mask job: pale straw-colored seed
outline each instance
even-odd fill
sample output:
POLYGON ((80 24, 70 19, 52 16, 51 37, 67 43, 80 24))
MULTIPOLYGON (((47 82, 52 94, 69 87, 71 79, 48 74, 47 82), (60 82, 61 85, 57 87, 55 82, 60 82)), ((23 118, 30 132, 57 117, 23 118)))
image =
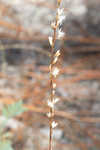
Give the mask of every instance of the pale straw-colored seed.
POLYGON ((49 99, 47 103, 50 108, 54 108, 54 103, 51 101, 49 99))
POLYGON ((56 50, 58 51, 55 53, 56 58, 57 57, 61 56, 60 55, 60 50, 56 50))
POLYGON ((58 58, 59 57, 55 57, 53 61, 53 65, 54 64, 57 62, 58 58))
POLYGON ((53 42, 53 39, 50 35, 49 38, 48 37, 50 45, 52 46, 53 42))
POLYGON ((46 114, 48 118, 51 118, 52 116, 51 112, 49 112, 46 114))
POLYGON ((56 91, 54 90, 52 91, 53 95, 54 95, 56 91))
POLYGON ((52 74, 55 78, 59 73, 59 69, 56 67, 54 67, 52 71, 52 74))
POLYGON ((57 122, 53 121, 52 124, 52 128, 54 128, 59 124, 57 122))
POLYGON ((63 15, 64 13, 64 8, 58 8, 57 11, 59 16, 63 15))
POLYGON ((56 83, 53 83, 53 87, 55 90, 56 86, 56 83))

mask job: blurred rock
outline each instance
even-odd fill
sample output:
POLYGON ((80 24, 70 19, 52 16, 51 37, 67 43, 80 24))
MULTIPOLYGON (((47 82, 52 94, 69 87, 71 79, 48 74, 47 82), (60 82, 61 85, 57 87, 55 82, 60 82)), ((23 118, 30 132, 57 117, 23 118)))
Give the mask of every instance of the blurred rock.
MULTIPOLYGON (((53 135, 54 139, 59 140, 62 138, 63 132, 61 129, 56 129, 53 131, 53 135)), ((49 128, 42 128, 41 130, 40 128, 40 133, 42 133, 45 137, 49 137, 49 128)))

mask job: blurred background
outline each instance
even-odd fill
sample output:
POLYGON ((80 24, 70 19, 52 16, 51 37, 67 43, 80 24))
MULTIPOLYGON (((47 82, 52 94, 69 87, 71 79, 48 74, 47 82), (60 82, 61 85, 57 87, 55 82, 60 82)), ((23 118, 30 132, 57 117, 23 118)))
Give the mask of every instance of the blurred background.
MULTIPOLYGON (((51 1, 43 0, 0 0, 0 111, 4 104, 11 104, 11 103, 19 100, 23 100, 24 104, 29 108, 28 112, 23 113, 20 117, 16 117, 15 120, 19 123, 16 129, 12 126, 6 129, 12 133, 12 139, 14 150, 47 150, 48 146, 49 122, 46 113, 48 112, 48 108, 46 104, 49 94, 49 72, 48 67, 50 60, 50 48, 48 40, 48 36, 52 35, 52 31, 50 27, 50 23, 54 19, 56 7, 56 0, 49 0, 51 1)), ((61 48, 62 54, 58 64, 61 74, 56 80, 57 86, 56 94, 61 100, 56 106, 55 120, 60 124, 54 131, 54 150, 100 150, 100 76, 100 0, 62 0, 62 6, 65 11, 66 19, 63 24, 62 27, 65 33, 64 39, 56 42, 56 48, 61 48)))

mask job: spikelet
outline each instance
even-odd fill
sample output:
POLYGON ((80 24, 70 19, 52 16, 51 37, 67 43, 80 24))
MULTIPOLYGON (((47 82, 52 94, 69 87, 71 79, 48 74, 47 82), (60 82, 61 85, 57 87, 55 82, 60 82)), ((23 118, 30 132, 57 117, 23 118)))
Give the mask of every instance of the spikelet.
POLYGON ((54 108, 54 104, 53 101, 48 100, 47 103, 50 108, 54 108))
POLYGON ((49 43, 52 47, 53 41, 53 39, 50 35, 48 39, 49 39, 49 43))
POLYGON ((47 115, 48 118, 51 118, 52 116, 51 112, 48 112, 47 115))
POLYGON ((59 69, 56 67, 54 67, 51 73, 52 73, 52 74, 56 79, 56 77, 59 73, 59 69))
POLYGON ((59 57, 60 55, 60 50, 57 50, 56 54, 55 52, 55 57, 59 57))
POLYGON ((53 89, 57 88, 56 87, 56 83, 53 83, 53 89))
POLYGON ((53 121, 52 124, 52 128, 54 128, 59 124, 57 122, 53 121))

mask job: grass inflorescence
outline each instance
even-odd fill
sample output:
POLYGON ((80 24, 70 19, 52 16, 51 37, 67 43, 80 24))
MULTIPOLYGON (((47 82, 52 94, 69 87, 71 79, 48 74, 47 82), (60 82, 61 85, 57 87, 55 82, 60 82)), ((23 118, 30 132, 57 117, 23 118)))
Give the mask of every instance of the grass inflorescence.
POLYGON ((53 35, 48 37, 51 48, 51 55, 49 68, 50 76, 50 97, 47 102, 47 103, 49 107, 49 113, 48 111, 47 115, 49 119, 50 134, 49 135, 49 150, 52 150, 53 146, 53 130, 58 124, 54 119, 55 111, 54 107, 55 105, 59 100, 58 96, 57 98, 55 93, 56 89, 56 83, 55 81, 60 71, 56 64, 57 64, 59 56, 60 56, 61 52, 60 48, 55 50, 55 44, 57 39, 61 39, 64 35, 64 33, 61 28, 61 25, 63 21, 65 18, 64 14, 64 10, 65 9, 61 8, 61 1, 63 0, 57 0, 57 9, 56 13, 55 22, 54 20, 51 24, 51 27, 53 31, 53 35))

